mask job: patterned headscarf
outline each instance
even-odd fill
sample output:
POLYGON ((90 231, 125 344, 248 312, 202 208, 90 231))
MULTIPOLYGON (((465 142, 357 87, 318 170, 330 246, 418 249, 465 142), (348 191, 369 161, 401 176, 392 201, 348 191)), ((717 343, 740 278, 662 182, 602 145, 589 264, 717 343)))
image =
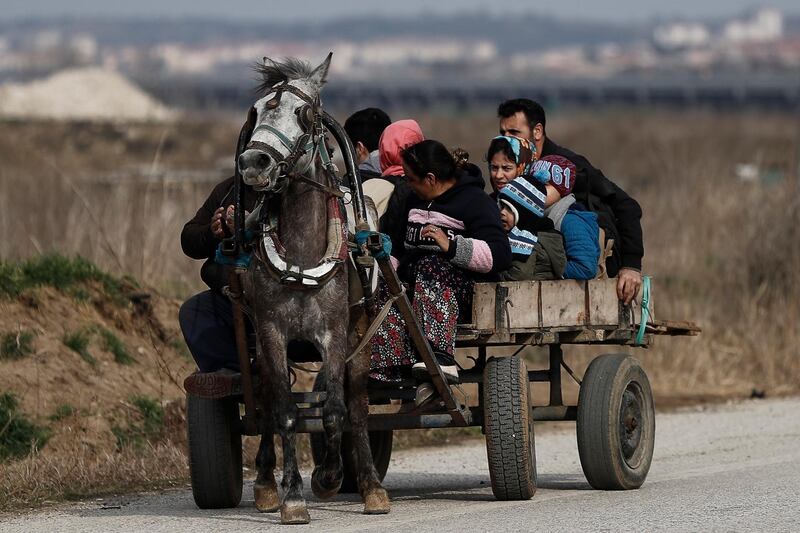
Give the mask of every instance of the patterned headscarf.
POLYGON ((527 166, 531 163, 535 161, 535 146, 532 146, 528 140, 513 136, 498 136, 492 139, 492 141, 502 139, 508 142, 515 157, 515 161, 517 165, 517 176, 523 175, 527 166))

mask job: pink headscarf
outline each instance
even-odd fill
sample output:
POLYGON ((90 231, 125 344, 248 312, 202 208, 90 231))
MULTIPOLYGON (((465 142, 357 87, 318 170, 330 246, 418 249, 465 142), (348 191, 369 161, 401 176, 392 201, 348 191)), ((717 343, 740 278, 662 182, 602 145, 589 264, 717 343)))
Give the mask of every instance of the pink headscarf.
POLYGON ((397 121, 386 127, 379 140, 379 149, 380 163, 383 176, 399 176, 403 175, 402 161, 400 151, 425 139, 419 124, 415 120, 407 119, 397 121))

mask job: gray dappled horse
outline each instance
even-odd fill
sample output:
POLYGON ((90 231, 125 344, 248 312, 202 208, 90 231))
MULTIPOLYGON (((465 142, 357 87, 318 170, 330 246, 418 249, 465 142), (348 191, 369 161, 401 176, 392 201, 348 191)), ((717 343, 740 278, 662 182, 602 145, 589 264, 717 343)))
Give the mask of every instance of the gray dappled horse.
POLYGON ((315 69, 303 62, 291 59, 279 63, 266 58, 256 69, 263 79, 260 87, 264 95, 252 107, 248 121, 252 132, 236 163, 245 183, 264 193, 266 201, 259 214, 261 228, 273 233, 274 239, 260 238, 261 245, 243 280, 247 302, 252 311, 258 339, 257 357, 262 389, 259 394, 264 412, 261 443, 257 459, 258 473, 254 488, 257 510, 270 513, 280 509, 282 523, 307 523, 309 518, 302 492, 302 481, 295 454, 297 407, 292 398, 287 359, 287 344, 291 339, 311 342, 322 356, 327 396, 322 413, 326 445, 325 459, 313 470, 311 489, 322 500, 336 495, 344 478, 341 451, 342 431, 349 414, 358 468, 358 486, 368 514, 388 513, 390 504, 373 464, 367 429, 369 355, 363 352, 347 364, 350 318, 347 310, 349 281, 346 262, 326 261, 330 251, 330 167, 320 117, 319 95, 330 64, 331 55, 315 69), (277 431, 283 441, 283 499, 279 499, 274 473, 276 462, 273 435, 277 431), (344 389, 345 371, 348 375, 347 410, 344 389), (307 278, 297 272, 310 273, 307 278))

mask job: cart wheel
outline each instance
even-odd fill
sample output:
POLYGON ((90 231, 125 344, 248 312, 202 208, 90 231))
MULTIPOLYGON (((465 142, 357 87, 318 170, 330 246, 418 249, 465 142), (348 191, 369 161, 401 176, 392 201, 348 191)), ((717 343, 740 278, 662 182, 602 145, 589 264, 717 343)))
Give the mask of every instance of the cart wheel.
POLYGON ((536 469, 534 431, 529 396, 529 381, 526 365, 518 356, 502 358, 493 358, 488 361, 484 374, 484 420, 489 468, 493 493, 498 500, 523 500, 530 499, 536 491, 536 469))
MULTIPOLYGON (((388 429, 383 431, 369 431, 370 448, 372 453, 374 464, 379 478, 382 482, 387 472, 392 453, 393 439, 393 431, 388 429)), ((344 476, 339 493, 358 493, 357 472, 357 464, 350 431, 343 434, 341 446, 344 476)), ((324 458, 326 445, 324 432, 309 433, 312 455, 315 465, 320 463, 324 458)), ((321 390, 323 381, 322 372, 319 372, 313 386, 314 391, 321 390)))
POLYGON ((192 491, 195 502, 200 509, 232 508, 238 506, 241 500, 243 483, 242 454, 242 438, 238 429, 239 405, 235 399, 205 399, 187 394, 187 413, 189 461, 192 491))
POLYGON ((580 389, 577 413, 577 441, 581 464, 586 477, 592 487, 604 490, 623 490, 639 488, 643 483, 649 470, 653 454, 655 427, 654 405, 649 381, 638 360, 625 354, 607 354, 595 358, 588 367, 580 389))

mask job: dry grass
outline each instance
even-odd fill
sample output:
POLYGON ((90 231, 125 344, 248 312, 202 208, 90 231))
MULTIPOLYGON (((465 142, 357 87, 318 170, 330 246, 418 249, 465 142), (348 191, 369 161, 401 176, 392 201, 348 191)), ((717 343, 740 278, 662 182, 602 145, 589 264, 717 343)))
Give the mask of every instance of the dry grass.
POLYGON ((128 273, 141 280, 153 280, 173 294, 184 294, 199 287, 198 266, 185 259, 180 252, 179 237, 181 228, 202 203, 214 185, 230 173, 231 151, 238 127, 231 123, 185 123, 181 125, 109 125, 6 122, 0 129, 0 158, 4 162, 0 171, 0 259, 17 259, 52 251, 69 255, 81 254, 106 270, 128 273))
POLYGON ((0 512, 25 508, 34 508, 50 502, 79 499, 94 496, 139 490, 149 490, 185 484, 188 474, 187 460, 183 450, 171 443, 163 443, 125 451, 99 453, 90 447, 78 446, 71 450, 62 450, 56 453, 41 452, 32 454, 21 460, 0 466, 0 491, 4 496, 0 501, 0 512))

